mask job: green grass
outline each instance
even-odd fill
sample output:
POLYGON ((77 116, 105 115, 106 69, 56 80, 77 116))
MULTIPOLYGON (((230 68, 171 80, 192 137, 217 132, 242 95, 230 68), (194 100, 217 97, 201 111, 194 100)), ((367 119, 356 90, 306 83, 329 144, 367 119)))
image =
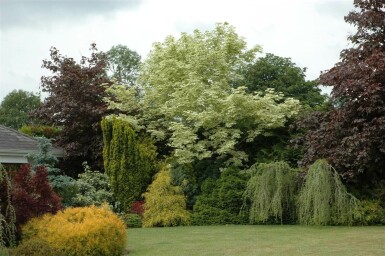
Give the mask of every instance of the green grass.
POLYGON ((283 226, 240 226, 230 225, 228 226, 183 227, 167 228, 134 228, 128 230, 128 250, 130 256, 141 255, 154 255, 158 256, 165 255, 169 256, 176 255, 180 256, 187 255, 257 255, 358 255, 366 256, 375 255, 385 255, 385 227, 381 226, 371 227, 313 227, 293 225, 283 226))

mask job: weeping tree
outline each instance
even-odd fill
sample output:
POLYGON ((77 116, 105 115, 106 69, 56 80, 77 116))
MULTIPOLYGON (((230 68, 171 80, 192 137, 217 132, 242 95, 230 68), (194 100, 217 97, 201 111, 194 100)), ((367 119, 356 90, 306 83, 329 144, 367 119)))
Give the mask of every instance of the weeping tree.
POLYGON ((156 169, 156 148, 148 137, 137 134, 133 128, 124 120, 112 117, 113 118, 106 118, 102 120, 103 140, 104 145, 103 149, 104 167, 110 181, 113 192, 117 200, 122 204, 123 210, 128 211, 132 203, 136 200, 140 200, 142 194, 147 188, 156 169))
POLYGON ((298 200, 298 218, 300 224, 311 225, 352 225, 355 220, 359 217, 357 211, 358 203, 359 201, 354 196, 347 192, 346 188, 341 181, 339 175, 333 167, 328 164, 326 160, 318 160, 309 167, 305 182, 300 192, 298 200))
POLYGON ((16 216, 15 211, 11 203, 11 199, 10 188, 11 184, 6 172, 0 163, 0 252, 6 245, 13 246, 15 245, 16 235, 16 216))
POLYGON ((293 222, 296 216, 295 203, 295 197, 298 190, 297 175, 297 170, 292 168, 285 162, 274 162, 272 163, 263 163, 253 165, 249 170, 252 174, 252 176, 248 182, 244 195, 244 200, 243 209, 249 211, 249 220, 252 224, 256 223, 277 222, 284 223, 293 222))

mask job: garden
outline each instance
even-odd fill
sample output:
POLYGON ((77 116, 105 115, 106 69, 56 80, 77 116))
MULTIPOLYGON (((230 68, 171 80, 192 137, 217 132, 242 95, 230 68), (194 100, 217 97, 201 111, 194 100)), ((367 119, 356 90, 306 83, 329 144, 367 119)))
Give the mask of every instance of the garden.
POLYGON ((229 23, 218 23, 213 30, 181 34, 179 38, 169 36, 162 42, 155 43, 147 58, 143 62, 138 54, 122 45, 114 46, 107 52, 98 51, 95 43, 91 45, 89 57, 83 57, 79 63, 52 47, 49 60, 43 60, 43 67, 51 74, 41 77, 41 89, 49 95, 42 103, 36 95, 20 91, 11 92, 0 105, 0 124, 37 139, 39 146, 38 153, 29 154, 30 164, 0 164, 0 255, 199 255, 382 255, 385 248, 382 242, 385 238, 385 118, 385 4, 380 1, 355 1, 356 9, 346 16, 346 21, 357 28, 357 33, 349 37, 351 47, 342 51, 340 61, 314 81, 305 80, 305 68, 299 67, 290 59, 263 52, 260 46, 248 49, 245 41, 229 23), (8 108, 15 99, 26 104, 18 119, 8 108), (57 159, 50 151, 53 145, 63 148, 64 157, 57 159), (322 94, 319 85, 332 86, 331 96, 322 94))

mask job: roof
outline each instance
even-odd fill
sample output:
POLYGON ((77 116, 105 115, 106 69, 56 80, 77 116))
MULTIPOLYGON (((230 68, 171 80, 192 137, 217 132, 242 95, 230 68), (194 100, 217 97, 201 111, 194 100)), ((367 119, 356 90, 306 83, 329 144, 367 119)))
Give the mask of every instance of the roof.
MULTIPOLYGON (((0 125, 0 163, 29 163, 27 156, 29 154, 38 152, 38 141, 34 138, 23 134, 13 129, 0 125)), ((63 151, 61 148, 53 146, 50 151, 50 153, 57 157, 63 157, 63 151)))

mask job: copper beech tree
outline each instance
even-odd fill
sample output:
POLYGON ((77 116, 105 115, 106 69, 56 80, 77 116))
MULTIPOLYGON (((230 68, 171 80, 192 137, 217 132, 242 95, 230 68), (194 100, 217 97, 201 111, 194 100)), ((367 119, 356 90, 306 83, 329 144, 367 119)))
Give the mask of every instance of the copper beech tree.
POLYGON ((92 44, 90 49, 92 52, 90 57, 82 57, 79 64, 72 58, 61 55, 57 49, 53 47, 50 50, 50 54, 51 60, 44 60, 42 67, 50 71, 53 74, 41 77, 41 89, 49 94, 40 108, 33 113, 34 117, 40 119, 45 123, 59 127, 62 130, 56 140, 57 144, 65 149, 66 156, 64 170, 82 170, 81 163, 86 160, 94 168, 100 169, 103 168, 102 154, 102 133, 100 125, 102 117, 108 113, 107 106, 102 99, 107 95, 105 91, 111 82, 106 74, 107 60, 106 56, 97 52, 96 45, 92 44))
POLYGON ((346 22, 353 25, 357 28, 357 32, 348 37, 353 47, 341 51, 341 60, 331 69, 321 74, 319 81, 322 85, 332 86, 332 98, 335 106, 331 111, 324 113, 315 113, 301 124, 310 129, 304 138, 305 152, 302 164, 307 165, 320 158, 326 158, 341 173, 345 180, 353 184, 367 186, 372 186, 385 178, 385 47, 385 0, 358 0, 354 2, 356 10, 349 13, 345 18, 346 22))

